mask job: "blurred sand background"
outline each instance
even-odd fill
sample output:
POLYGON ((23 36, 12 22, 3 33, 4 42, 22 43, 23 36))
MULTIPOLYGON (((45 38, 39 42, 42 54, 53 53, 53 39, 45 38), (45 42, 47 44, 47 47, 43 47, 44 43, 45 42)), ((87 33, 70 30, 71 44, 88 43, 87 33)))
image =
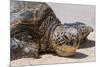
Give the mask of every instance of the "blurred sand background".
POLYGON ((47 54, 43 54, 42 53, 41 58, 37 59, 33 58, 24 58, 12 61, 11 62, 11 66, 18 66, 22 67, 24 65, 32 65, 47 64, 56 64, 61 63, 59 64, 64 63, 72 63, 79 62, 77 63, 84 62, 88 62, 92 61, 91 62, 95 61, 95 22, 96 24, 95 17, 95 6, 93 5, 80 5, 70 4, 66 4, 50 3, 46 3, 51 6, 51 7, 54 11, 56 15, 62 23, 62 24, 65 23, 70 23, 78 21, 81 22, 85 23, 92 26, 94 30, 94 32, 91 32, 89 36, 88 35, 88 40, 80 45, 80 46, 79 50, 78 48, 75 55, 71 57, 60 57, 54 54, 49 53, 47 54))

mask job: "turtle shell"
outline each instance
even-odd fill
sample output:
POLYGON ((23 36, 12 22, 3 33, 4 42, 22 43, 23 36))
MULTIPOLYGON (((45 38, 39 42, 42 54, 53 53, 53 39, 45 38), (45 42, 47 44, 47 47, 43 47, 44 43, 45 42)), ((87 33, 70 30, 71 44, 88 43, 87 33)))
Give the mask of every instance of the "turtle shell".
POLYGON ((20 41, 19 43, 21 44, 16 44, 16 45, 14 44, 17 43, 16 40, 11 40, 11 59, 12 59, 17 57, 13 57, 18 53, 18 55, 20 55, 24 53, 25 57, 26 55, 30 56, 28 55, 32 56, 32 58, 35 52, 37 56, 39 52, 38 51, 39 49, 41 52, 42 48, 43 50, 48 48, 46 47, 49 46, 45 44, 46 42, 45 43, 44 38, 47 39, 47 37, 45 38, 44 34, 48 29, 51 24, 52 26, 52 23, 56 23, 53 21, 58 20, 56 17, 56 16, 51 8, 45 3, 39 2, 35 2, 19 1, 15 1, 11 0, 10 11, 10 17, 11 15, 10 20, 11 20, 10 23, 11 39, 16 39, 20 41), (24 46, 23 47, 19 47, 21 48, 17 50, 17 47, 16 48, 12 46, 24 46), (16 51, 14 50, 19 51, 15 53, 14 51, 16 51), (43 39, 41 42, 40 40, 43 38, 43 39), (31 54, 33 54, 33 55, 29 55, 31 54), (12 42, 16 42, 14 43, 12 42), (46 48, 44 48, 45 46, 46 48), (54 22, 51 22, 52 21, 54 22), (33 46, 35 47, 32 47, 33 46))
MULTIPOLYGON (((48 16, 51 16, 56 17, 53 11, 49 6, 50 5, 45 4, 47 3, 38 2, 34 2, 20 1, 11 1, 11 12, 10 10, 11 18, 11 37, 14 36, 12 37, 16 37, 21 40, 23 39, 27 39, 27 36, 25 35, 33 36, 34 33, 35 37, 32 38, 40 38, 41 37, 36 37, 40 35, 39 30, 39 28, 45 19, 47 19, 48 16), (22 37, 22 34, 23 34, 24 37, 22 37), (19 36, 20 34, 21 36, 19 36), (16 34, 17 33, 19 34, 16 34)), ((43 30, 42 28, 41 30, 43 30)), ((33 37, 29 37, 31 38, 33 37)))

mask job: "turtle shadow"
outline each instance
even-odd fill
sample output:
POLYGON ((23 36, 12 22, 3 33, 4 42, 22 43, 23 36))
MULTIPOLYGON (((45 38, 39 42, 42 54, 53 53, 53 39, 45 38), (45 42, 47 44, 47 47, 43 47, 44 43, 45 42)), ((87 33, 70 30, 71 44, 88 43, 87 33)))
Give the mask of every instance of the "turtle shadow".
POLYGON ((39 54, 40 56, 49 54, 56 55, 56 53, 51 51, 46 51, 48 52, 40 52, 39 54))
POLYGON ((95 41, 91 40, 86 40, 82 42, 81 43, 79 47, 79 49, 90 48, 95 46, 95 41))
MULTIPOLYGON (((64 57, 62 56, 62 58, 69 58, 76 59, 80 59, 88 57, 88 55, 78 52, 75 52, 75 54, 71 56, 68 56, 64 57)), ((41 52, 40 56, 48 54, 53 54, 51 55, 56 56, 61 57, 61 56, 57 55, 55 52, 48 52, 44 53, 46 52, 42 53, 41 52)))
MULTIPOLYGON (((65 56, 67 57, 60 56, 58 57, 66 58, 79 59, 85 58, 89 56, 86 54, 81 53, 79 52, 75 52, 75 54, 71 56, 65 56)), ((52 53, 52 55, 57 56, 59 56, 55 53, 52 53)))
POLYGON ((89 55, 85 54, 79 52, 77 52, 73 55, 66 58, 78 59, 82 59, 88 57, 88 56, 89 55))

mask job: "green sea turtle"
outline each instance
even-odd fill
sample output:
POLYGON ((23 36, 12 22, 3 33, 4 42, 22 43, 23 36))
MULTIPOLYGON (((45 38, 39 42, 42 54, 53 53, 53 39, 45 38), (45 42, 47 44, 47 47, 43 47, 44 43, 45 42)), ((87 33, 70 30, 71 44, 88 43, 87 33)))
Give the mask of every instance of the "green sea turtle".
POLYGON ((76 51, 76 50, 79 46, 80 43, 82 39, 86 38, 86 37, 92 30, 93 29, 89 26, 86 26, 85 24, 77 22, 78 23, 68 24, 61 24, 60 20, 58 19, 53 11, 50 6, 45 3, 41 2, 36 2, 18 1, 14 1, 12 2, 11 3, 11 27, 10 25, 11 29, 11 60, 17 59, 19 57, 17 56, 26 57, 32 57, 37 58, 39 57, 39 53, 44 52, 49 52, 47 51, 54 52, 60 56, 69 56, 73 55, 76 51))

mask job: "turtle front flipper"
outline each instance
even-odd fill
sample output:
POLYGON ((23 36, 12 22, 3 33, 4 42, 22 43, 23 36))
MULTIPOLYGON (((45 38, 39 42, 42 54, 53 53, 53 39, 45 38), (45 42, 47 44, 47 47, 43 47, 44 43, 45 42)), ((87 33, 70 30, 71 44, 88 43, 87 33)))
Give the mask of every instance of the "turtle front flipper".
POLYGON ((87 40, 87 36, 92 32, 93 32, 93 28, 90 26, 85 25, 83 26, 80 25, 78 29, 79 35, 78 33, 79 39, 80 41, 84 41, 87 40))

